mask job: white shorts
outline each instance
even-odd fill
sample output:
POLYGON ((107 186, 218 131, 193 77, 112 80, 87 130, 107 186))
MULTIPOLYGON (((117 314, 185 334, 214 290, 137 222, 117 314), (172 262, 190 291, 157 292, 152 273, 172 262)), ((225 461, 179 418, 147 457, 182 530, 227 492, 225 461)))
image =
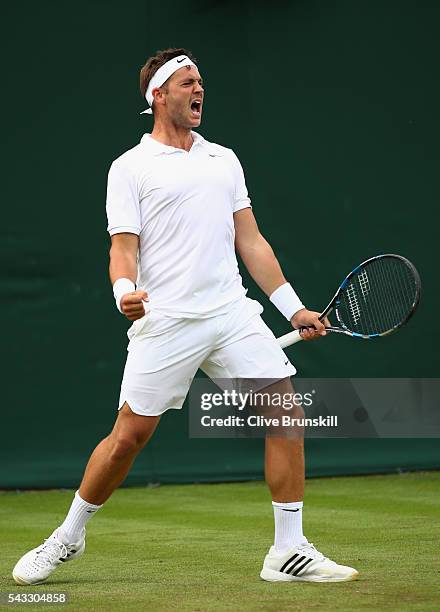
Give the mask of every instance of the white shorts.
POLYGON ((233 303, 228 313, 203 319, 186 319, 171 318, 152 311, 134 323, 128 332, 130 341, 120 394, 119 409, 127 402, 134 413, 147 416, 159 415, 170 409, 181 409, 194 376, 200 367, 211 379, 272 379, 279 380, 295 374, 296 370, 278 344, 273 333, 260 317, 263 307, 256 301, 242 297, 238 302, 233 303))

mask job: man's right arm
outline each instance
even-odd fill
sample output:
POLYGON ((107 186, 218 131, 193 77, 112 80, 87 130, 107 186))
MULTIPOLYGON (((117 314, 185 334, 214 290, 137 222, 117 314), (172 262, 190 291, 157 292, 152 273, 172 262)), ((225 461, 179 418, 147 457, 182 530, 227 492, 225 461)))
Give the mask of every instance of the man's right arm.
POLYGON ((148 301, 148 294, 144 291, 135 291, 135 284, 137 277, 137 256, 139 245, 139 238, 136 234, 126 233, 115 234, 111 237, 110 260, 109 271, 111 283, 114 287, 115 295, 119 307, 122 313, 131 321, 137 320, 145 315, 144 302, 148 301), (118 287, 127 285, 128 291, 126 292, 122 291, 122 296, 118 287), (132 283, 133 291, 130 291, 130 282, 132 283))

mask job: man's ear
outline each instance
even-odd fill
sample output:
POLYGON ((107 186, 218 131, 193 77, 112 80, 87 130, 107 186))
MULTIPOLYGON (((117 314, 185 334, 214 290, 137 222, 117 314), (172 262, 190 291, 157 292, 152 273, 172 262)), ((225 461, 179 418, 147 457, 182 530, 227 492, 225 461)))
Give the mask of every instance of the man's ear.
POLYGON ((154 88, 152 92, 153 96, 153 100, 155 104, 156 105, 160 105, 164 104, 165 97, 164 94, 165 92, 163 88, 154 88))

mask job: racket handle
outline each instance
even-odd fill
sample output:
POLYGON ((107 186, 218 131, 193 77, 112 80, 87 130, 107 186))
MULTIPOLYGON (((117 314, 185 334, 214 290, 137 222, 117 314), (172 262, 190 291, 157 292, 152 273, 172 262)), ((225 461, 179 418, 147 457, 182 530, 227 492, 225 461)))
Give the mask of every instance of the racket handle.
POLYGON ((278 342, 281 347, 281 348, 285 348, 302 340, 299 330, 295 330, 282 336, 277 339, 278 342))

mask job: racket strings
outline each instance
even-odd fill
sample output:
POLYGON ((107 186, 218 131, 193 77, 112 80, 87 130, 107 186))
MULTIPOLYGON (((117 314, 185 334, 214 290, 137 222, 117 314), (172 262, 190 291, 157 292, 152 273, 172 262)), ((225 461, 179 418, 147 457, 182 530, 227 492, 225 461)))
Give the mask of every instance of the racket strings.
POLYGON ((413 271, 405 261, 399 258, 389 256, 370 261, 356 274, 351 277, 348 284, 342 291, 339 297, 338 318, 343 325, 350 330, 364 335, 381 334, 393 329, 405 321, 416 303, 418 292, 418 286, 413 271))

